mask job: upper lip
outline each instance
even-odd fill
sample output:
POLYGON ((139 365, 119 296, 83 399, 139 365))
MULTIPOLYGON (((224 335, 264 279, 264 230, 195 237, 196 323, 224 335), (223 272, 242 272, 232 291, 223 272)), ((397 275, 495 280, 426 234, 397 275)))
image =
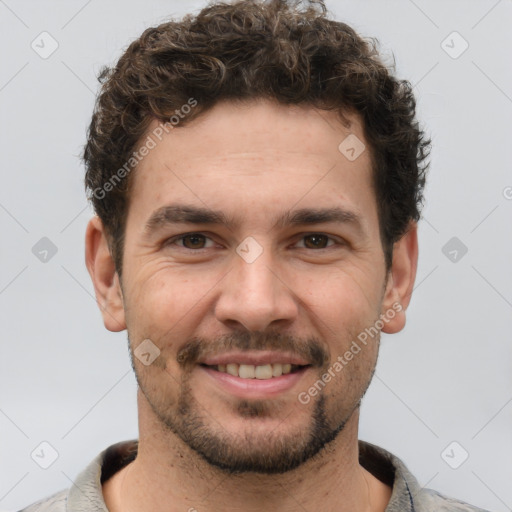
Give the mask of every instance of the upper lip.
POLYGON ((252 365, 256 366, 270 364, 283 364, 306 365, 312 364, 310 362, 295 354, 285 352, 271 351, 232 351, 207 357, 197 362, 210 366, 222 364, 228 364, 232 363, 252 365))

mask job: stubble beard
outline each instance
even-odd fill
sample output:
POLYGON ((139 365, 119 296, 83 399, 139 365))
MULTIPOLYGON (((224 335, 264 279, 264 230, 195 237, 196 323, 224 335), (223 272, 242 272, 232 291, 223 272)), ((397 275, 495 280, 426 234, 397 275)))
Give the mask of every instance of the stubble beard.
MULTIPOLYGON (((228 474, 258 473, 263 474, 279 474, 294 470, 317 455, 330 443, 335 440, 359 406, 374 373, 376 360, 373 365, 366 380, 360 373, 361 381, 348 379, 343 385, 359 387, 359 391, 348 404, 342 396, 337 404, 332 393, 328 400, 322 389, 308 404, 310 410, 308 424, 290 429, 279 428, 286 423, 287 417, 270 431, 261 428, 261 421, 275 417, 279 412, 279 405, 273 400, 239 399, 229 407, 229 414, 234 414, 248 426, 239 433, 232 433, 226 429, 208 413, 206 409, 194 395, 190 381, 200 348, 208 343, 191 344, 183 353, 185 358, 179 382, 179 395, 172 405, 164 396, 156 394, 158 387, 146 386, 147 369, 139 373, 134 364, 133 353, 130 349, 131 361, 140 390, 146 399, 163 431, 171 432, 210 465, 228 474)), ((319 378, 331 363, 327 353, 314 343, 303 345, 304 355, 310 350, 310 360, 316 361, 319 378)), ((264 335, 260 338, 246 337, 244 345, 238 335, 232 339, 239 347, 251 348, 263 345, 267 339, 264 335)), ((156 360, 152 371, 168 372, 166 360, 156 360)), ((299 346, 298 340, 288 339, 289 346, 299 346)), ((176 380, 175 375, 168 378, 176 380)), ((297 410, 293 408, 290 416, 297 410)))
MULTIPOLYGON (((360 406, 361 398, 342 420, 335 422, 329 420, 325 395, 321 393, 312 402, 311 415, 307 426, 297 431, 284 433, 277 427, 269 432, 251 432, 250 427, 238 436, 228 432, 206 412, 201 415, 202 406, 194 396, 187 377, 183 375, 177 407, 173 410, 157 406, 148 394, 137 377, 140 389, 162 427, 177 436, 191 449, 210 465, 227 474, 240 474, 252 472, 262 474, 280 474, 294 470, 317 455, 330 443, 335 440, 355 411, 360 406)), ((275 406, 262 400, 240 400, 235 405, 236 414, 250 421, 271 415, 275 406)))

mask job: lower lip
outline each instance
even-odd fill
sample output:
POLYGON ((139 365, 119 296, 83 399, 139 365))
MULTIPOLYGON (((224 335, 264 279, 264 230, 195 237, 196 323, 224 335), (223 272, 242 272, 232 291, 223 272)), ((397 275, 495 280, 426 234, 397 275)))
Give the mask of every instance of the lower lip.
POLYGON ((204 366, 198 367, 217 384, 221 388, 231 394, 239 398, 248 398, 261 399, 270 398, 290 390, 301 380, 310 367, 304 367, 297 371, 269 379, 245 379, 238 377, 204 366))

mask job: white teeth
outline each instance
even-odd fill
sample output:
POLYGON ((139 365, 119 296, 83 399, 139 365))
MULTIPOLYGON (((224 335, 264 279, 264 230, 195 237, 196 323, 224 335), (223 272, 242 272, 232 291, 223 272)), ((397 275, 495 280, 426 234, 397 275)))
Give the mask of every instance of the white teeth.
POLYGON ((273 374, 273 372, 272 365, 268 364, 267 365, 263 365, 255 367, 255 377, 258 379, 268 379, 272 378, 273 374))
POLYGON ((226 365, 221 364, 217 365, 217 370, 235 376, 246 379, 255 379, 265 380, 290 373, 292 369, 292 365, 288 363, 284 364, 276 363, 277 364, 255 365, 230 363, 226 365))
POLYGON ((248 378, 253 379, 255 376, 255 367, 256 366, 252 365, 241 364, 239 367, 239 377, 241 378, 250 379, 248 378))
POLYGON ((226 370, 228 374, 235 376, 238 376, 238 369, 239 365, 237 364, 227 364, 226 366, 226 370))
POLYGON ((272 365, 273 367, 272 371, 272 375, 273 377, 277 377, 282 375, 282 364, 277 363, 277 364, 272 365))

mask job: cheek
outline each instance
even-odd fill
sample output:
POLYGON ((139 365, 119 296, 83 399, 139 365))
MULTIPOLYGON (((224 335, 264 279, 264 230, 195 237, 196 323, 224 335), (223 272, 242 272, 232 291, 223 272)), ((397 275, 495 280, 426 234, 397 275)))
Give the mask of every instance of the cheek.
POLYGON ((316 387, 321 387, 321 381, 326 383, 323 390, 328 406, 333 409, 334 415, 349 413, 362 397, 370 383, 377 360, 379 344, 379 335, 375 336, 362 342, 357 336, 365 329, 364 324, 359 325, 345 326, 338 330, 338 334, 335 338, 331 337, 330 347, 331 353, 331 358, 327 366, 319 372, 316 387))
POLYGON ((327 396, 334 396, 341 388, 359 390, 368 381, 377 358, 379 339, 379 334, 370 336, 367 330, 374 326, 379 317, 381 295, 378 292, 380 285, 365 286, 351 275, 340 272, 325 281, 324 286, 309 289, 307 306, 311 313, 310 317, 316 329, 325 341, 330 353, 330 361, 320 373, 320 379, 325 371, 330 374, 330 382, 325 391, 327 396))
MULTIPOLYGON (((322 278, 308 280, 299 290, 300 295, 309 308, 335 333, 339 331, 340 327, 347 329, 357 328, 372 320, 378 310, 381 298, 380 287, 380 281, 358 273, 350 273, 340 270, 331 270, 322 278)), ((300 283, 298 277, 295 282, 300 283)))
POLYGON ((128 308, 129 312, 127 321, 132 327, 154 329, 164 332, 168 332, 180 322, 186 322, 188 317, 193 316, 196 310, 201 308, 201 301, 212 287, 206 280, 191 279, 181 276, 174 270, 168 270, 148 273, 144 276, 140 275, 134 282, 135 283, 128 298, 128 308))
POLYGON ((209 279, 196 276, 180 276, 174 268, 163 271, 138 275, 127 301, 126 323, 132 349, 135 353, 138 346, 144 339, 149 339, 159 349, 159 355, 151 365, 147 367, 140 365, 139 372, 141 378, 160 379, 174 378, 171 382, 176 386, 180 380, 182 372, 176 360, 177 353, 184 340, 193 335, 207 314, 208 300, 208 291, 213 288, 218 279, 209 279))

